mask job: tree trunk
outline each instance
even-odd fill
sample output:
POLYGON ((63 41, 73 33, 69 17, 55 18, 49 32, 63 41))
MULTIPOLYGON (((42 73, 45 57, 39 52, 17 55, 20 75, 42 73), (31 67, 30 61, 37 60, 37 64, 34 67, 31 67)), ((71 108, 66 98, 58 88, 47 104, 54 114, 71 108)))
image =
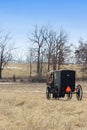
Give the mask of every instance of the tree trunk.
POLYGON ((48 59, 48 73, 50 69, 50 59, 51 55, 49 50, 48 59))
POLYGON ((48 73, 50 69, 50 59, 48 57, 48 73))
POLYGON ((0 79, 2 79, 2 68, 0 66, 0 79))
POLYGON ((53 60, 53 70, 56 70, 57 66, 57 58, 54 54, 53 58, 52 62, 53 60))
POLYGON ((61 65, 60 61, 60 57, 59 55, 58 62, 58 68, 56 69, 60 70, 60 63, 61 65))
POLYGON ((38 55, 37 68, 37 74, 40 75, 40 47, 38 50, 38 55))
POLYGON ((30 61, 30 78, 32 74, 32 63, 30 61))

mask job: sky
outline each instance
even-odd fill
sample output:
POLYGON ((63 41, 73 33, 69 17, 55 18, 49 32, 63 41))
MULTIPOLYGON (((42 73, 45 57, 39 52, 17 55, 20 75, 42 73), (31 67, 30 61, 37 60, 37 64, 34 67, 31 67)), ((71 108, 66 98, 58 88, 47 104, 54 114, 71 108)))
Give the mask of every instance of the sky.
POLYGON ((28 41, 27 34, 32 32, 33 31, 33 27, 37 24, 38 26, 47 25, 51 25, 52 27, 53 28, 57 30, 61 28, 59 27, 62 27, 68 35, 69 41, 70 42, 76 45, 77 44, 78 46, 78 42, 81 36, 86 42, 87 38, 87 0, 0 0, 0 30, 3 30, 7 32, 10 32, 11 35, 16 47, 22 52, 28 48, 28 46, 31 46, 30 42, 29 44, 28 41))

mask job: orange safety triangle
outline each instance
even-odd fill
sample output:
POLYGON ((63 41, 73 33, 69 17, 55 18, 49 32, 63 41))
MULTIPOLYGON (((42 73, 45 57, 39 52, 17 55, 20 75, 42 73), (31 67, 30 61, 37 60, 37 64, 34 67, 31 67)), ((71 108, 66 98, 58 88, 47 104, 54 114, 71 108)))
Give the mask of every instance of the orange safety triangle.
POLYGON ((67 86, 66 91, 67 92, 71 92, 71 90, 70 86, 67 86))

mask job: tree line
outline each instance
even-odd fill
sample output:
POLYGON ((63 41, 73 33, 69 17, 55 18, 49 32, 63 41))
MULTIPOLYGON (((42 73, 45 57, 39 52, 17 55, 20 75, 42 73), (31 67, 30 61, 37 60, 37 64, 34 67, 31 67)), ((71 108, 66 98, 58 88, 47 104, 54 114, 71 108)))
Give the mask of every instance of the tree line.
MULTIPOLYGON (((29 56, 28 54, 28 60, 30 57, 30 61, 28 62, 33 63, 35 61, 37 64, 37 75, 42 75, 44 63, 48 64, 47 65, 47 71, 50 71, 51 69, 56 70, 56 69, 59 70, 61 65, 72 63, 74 62, 74 63, 83 65, 83 67, 84 73, 86 69, 87 71, 87 42, 80 38, 79 42, 77 43, 78 45, 78 47, 74 49, 73 50, 74 45, 70 43, 68 43, 68 36, 66 32, 62 29, 61 29, 58 31, 54 31, 51 27, 45 26, 39 27, 36 25, 33 30, 32 33, 32 35, 28 37, 30 42, 32 42, 32 48, 29 50, 30 54, 29 56)), ((32 63, 30 67, 32 68, 32 63)), ((32 70, 31 68, 30 70, 32 70)), ((31 72, 30 73, 31 75, 31 72)))
MULTIPOLYGON (((87 41, 85 41, 82 39, 80 39, 78 43, 78 47, 74 49, 72 49, 74 45, 70 43, 68 43, 68 36, 66 32, 61 28, 60 27, 59 31, 56 31, 49 26, 41 26, 35 25, 35 26, 32 31, 31 35, 28 34, 28 40, 30 45, 31 42, 31 46, 32 47, 28 48, 28 52, 26 58, 26 62, 29 63, 30 67, 30 76, 32 73, 32 63, 36 63, 37 65, 37 74, 38 76, 42 76, 43 68, 44 64, 47 64, 47 70, 45 71, 50 71, 51 69, 56 70, 56 69, 59 70, 61 65, 72 62, 73 64, 71 57, 73 57, 75 63, 77 63, 83 65, 83 71, 87 70, 87 41)), ((8 33, 6 34, 2 34, 4 33, 0 32, 0 78, 2 78, 2 72, 5 66, 8 62, 13 60, 12 50, 16 49, 11 46, 11 41, 8 33)))

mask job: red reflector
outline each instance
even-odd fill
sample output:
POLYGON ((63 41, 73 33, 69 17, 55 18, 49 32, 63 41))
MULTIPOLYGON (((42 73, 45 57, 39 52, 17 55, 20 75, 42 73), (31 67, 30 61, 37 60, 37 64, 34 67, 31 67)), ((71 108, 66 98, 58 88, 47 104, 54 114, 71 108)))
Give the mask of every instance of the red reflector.
POLYGON ((67 92, 71 92, 71 90, 70 86, 67 86, 66 91, 67 92))

